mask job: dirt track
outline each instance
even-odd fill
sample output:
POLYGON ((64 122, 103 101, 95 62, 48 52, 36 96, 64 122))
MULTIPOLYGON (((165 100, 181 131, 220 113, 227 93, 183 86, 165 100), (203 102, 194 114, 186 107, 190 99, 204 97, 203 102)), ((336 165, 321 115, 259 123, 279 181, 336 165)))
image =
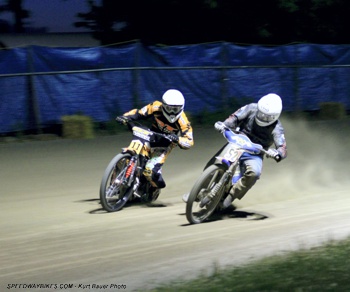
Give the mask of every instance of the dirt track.
POLYGON ((270 160, 265 161, 263 175, 254 188, 240 201, 236 202, 237 210, 230 215, 208 223, 197 225, 188 225, 185 215, 185 205, 181 200, 182 194, 189 190, 200 173, 207 159, 223 144, 224 140, 214 129, 195 129, 195 147, 185 152, 176 148, 164 168, 164 176, 168 187, 162 192, 158 207, 130 206, 117 213, 106 213, 100 210, 98 195, 99 185, 104 169, 113 155, 129 142, 129 134, 77 141, 69 140, 0 144, 0 264, 0 290, 5 291, 12 284, 54 284, 51 289, 34 289, 14 288, 9 291, 108 291, 146 289, 165 281, 181 278, 191 278, 201 273, 209 273, 218 266, 239 265, 264 256, 316 245, 331 239, 340 239, 350 235, 350 213, 349 154, 345 150, 349 142, 350 122, 338 124, 319 123, 306 126, 302 123, 284 121, 289 152, 288 159, 278 164, 270 160), (106 285, 108 289, 92 289, 96 285, 106 285), (345 141, 340 140, 341 135, 347 136, 345 141), (310 128, 316 131, 308 135, 310 128))

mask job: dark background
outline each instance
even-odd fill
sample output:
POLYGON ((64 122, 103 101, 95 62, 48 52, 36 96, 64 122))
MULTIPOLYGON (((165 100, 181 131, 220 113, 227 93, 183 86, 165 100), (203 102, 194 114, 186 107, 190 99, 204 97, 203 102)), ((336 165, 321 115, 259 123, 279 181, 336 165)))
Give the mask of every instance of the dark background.
POLYGON ((107 122, 131 107, 140 107, 154 99, 158 99, 167 88, 176 87, 183 91, 187 101, 186 108, 190 113, 235 108, 248 102, 256 100, 268 92, 274 92, 282 96, 285 110, 319 111, 320 102, 342 102, 349 111, 349 81, 348 18, 350 3, 344 0, 284 0, 260 1, 194 0, 190 1, 138 0, 125 1, 109 0, 0 0, 0 39, 7 50, 0 50, 1 94, 0 112, 7 113, 2 115, 1 125, 10 125, 4 131, 16 132, 41 128, 56 125, 64 114, 86 114, 101 122, 107 122), (81 50, 68 50, 67 45, 67 32, 72 33, 75 38, 88 35, 98 41, 81 50), (39 47, 36 37, 29 41, 26 36, 44 36, 51 52, 39 47), (95 105, 94 101, 111 112, 102 118, 95 105), (5 36, 14 36, 18 44, 11 43, 5 36), (51 37, 58 34, 60 39, 54 43, 51 37), (122 50, 123 55, 117 55, 115 50, 122 50), (222 45, 220 50, 215 48, 216 44, 222 45), (176 56, 173 61, 169 60, 170 55, 176 56), (227 49, 234 44, 234 49, 227 49))
POLYGON ((92 32, 95 38, 99 40, 104 44, 116 43, 136 39, 148 44, 160 43, 169 45, 224 41, 237 43, 278 45, 296 42, 328 44, 342 44, 349 43, 350 11, 350 2, 346 0, 271 0, 267 1, 255 0, 174 0, 170 1, 158 0, 53 0, 49 1, 41 0, 1 0, 0 5, 0 33, 47 32, 64 32, 71 31, 92 32), (56 15, 63 13, 62 8, 65 12, 60 18, 56 15))

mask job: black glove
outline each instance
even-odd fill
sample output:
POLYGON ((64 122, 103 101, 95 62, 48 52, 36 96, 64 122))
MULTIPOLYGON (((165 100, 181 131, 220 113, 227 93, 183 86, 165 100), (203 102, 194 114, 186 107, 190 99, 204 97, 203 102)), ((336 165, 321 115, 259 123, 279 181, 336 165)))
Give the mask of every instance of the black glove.
POLYGON ((126 125, 127 124, 129 119, 127 117, 123 116, 118 116, 117 118, 116 116, 116 121, 121 124, 124 125, 126 125))
POLYGON ((179 137, 175 134, 169 134, 168 136, 169 140, 170 140, 174 143, 178 143, 179 139, 179 137))

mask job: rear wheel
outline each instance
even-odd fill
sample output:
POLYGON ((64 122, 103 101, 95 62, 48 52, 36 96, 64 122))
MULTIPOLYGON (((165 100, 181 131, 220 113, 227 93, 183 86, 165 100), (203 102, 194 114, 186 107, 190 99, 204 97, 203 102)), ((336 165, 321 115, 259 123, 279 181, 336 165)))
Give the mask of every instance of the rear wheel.
POLYGON ((192 188, 187 201, 186 208, 186 216, 189 223, 194 224, 202 223, 204 221, 212 214, 220 201, 225 189, 224 187, 221 187, 219 191, 210 202, 203 207, 200 207, 200 203, 204 197, 211 193, 210 192, 217 184, 226 171, 226 167, 222 165, 212 165, 205 169, 204 171, 198 179, 192 188))
POLYGON ((131 158, 131 154, 125 153, 127 154, 119 154, 114 157, 108 165, 104 173, 100 186, 100 202, 104 210, 110 212, 114 212, 118 211, 123 208, 131 196, 133 192, 133 183, 129 187, 124 181, 125 175, 127 167, 131 158))

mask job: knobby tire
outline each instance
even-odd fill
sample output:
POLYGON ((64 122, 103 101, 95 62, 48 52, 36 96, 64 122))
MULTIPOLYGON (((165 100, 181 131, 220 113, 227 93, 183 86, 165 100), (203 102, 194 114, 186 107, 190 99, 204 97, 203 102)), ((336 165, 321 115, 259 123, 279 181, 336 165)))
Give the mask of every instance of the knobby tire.
POLYGON ((120 153, 115 156, 110 162, 105 170, 104 174, 101 181, 100 188, 100 202, 104 210, 108 212, 115 212, 121 210, 127 202, 131 196, 133 192, 133 184, 129 187, 124 186, 117 188, 116 196, 108 197, 106 193, 109 187, 116 176, 122 172, 127 167, 127 163, 130 159, 131 155, 127 153, 125 154, 120 153))
POLYGON ((209 204, 202 208, 199 207, 199 203, 203 197, 201 197, 201 192, 207 194, 219 181, 226 171, 226 167, 222 165, 212 165, 205 169, 197 180, 190 192, 186 206, 186 215, 187 219, 190 224, 198 224, 203 222, 208 219, 215 210, 220 201, 222 196, 224 192, 224 187, 221 188, 221 190, 213 199, 209 204))

